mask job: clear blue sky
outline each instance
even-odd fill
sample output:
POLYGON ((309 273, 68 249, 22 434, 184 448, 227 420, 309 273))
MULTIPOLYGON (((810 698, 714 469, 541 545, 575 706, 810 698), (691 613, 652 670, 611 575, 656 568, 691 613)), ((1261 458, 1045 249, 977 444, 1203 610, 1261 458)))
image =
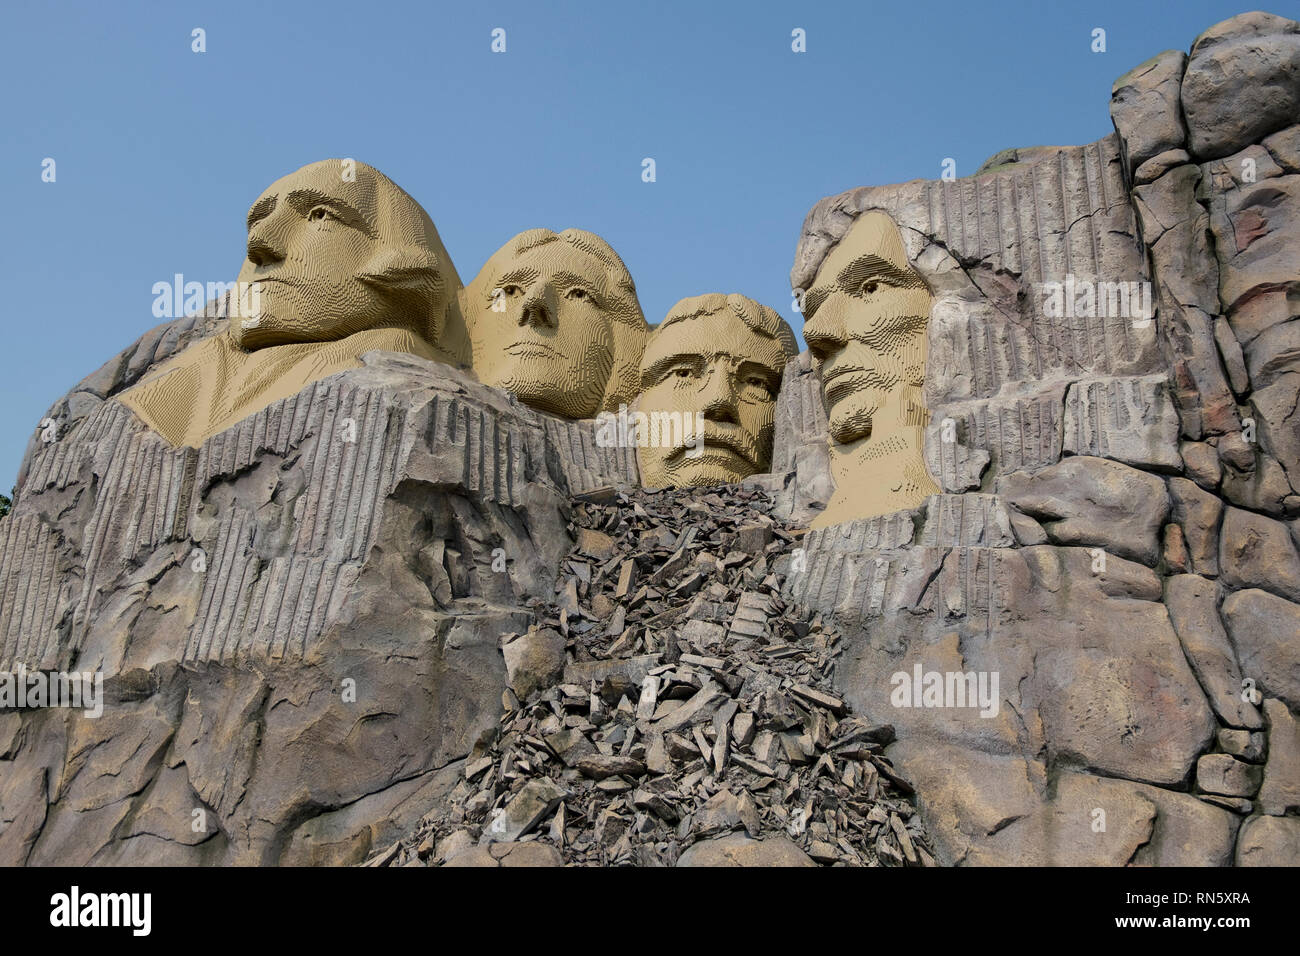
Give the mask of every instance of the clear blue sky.
MULTIPOLYGON (((773 306, 801 327, 790 307, 788 272, 802 219, 815 200, 852 187, 937 177, 945 156, 966 176, 991 154, 1012 146, 1088 143, 1112 131, 1107 102, 1112 80, 1162 49, 1186 49, 1200 30, 1251 7, 1212 0, 1067 2, 674 2, 296 2, 99 2, 6 4, 0 36, 0 124, 6 144, 0 158, 5 345, 0 351, 0 491, 10 487, 28 437, 51 402, 154 324, 151 287, 178 272, 203 282, 234 280, 242 261, 247 207, 271 181, 313 160, 350 156, 383 170, 427 208, 466 283, 495 249, 523 229, 579 227, 604 235, 630 266, 648 321, 658 322, 677 299, 706 292, 741 292, 773 306), (642 158, 657 160, 657 183, 641 182, 642 158), (491 30, 506 29, 507 53, 491 53, 491 30), (1094 27, 1106 29, 1107 53, 1089 50, 1094 27), (791 30, 806 30, 807 53, 791 52, 791 30), (206 29, 206 53, 190 51, 194 27, 206 29), (56 159, 57 182, 40 180, 45 157, 56 159)), ((1265 8, 1296 17, 1294 0, 1265 8)))

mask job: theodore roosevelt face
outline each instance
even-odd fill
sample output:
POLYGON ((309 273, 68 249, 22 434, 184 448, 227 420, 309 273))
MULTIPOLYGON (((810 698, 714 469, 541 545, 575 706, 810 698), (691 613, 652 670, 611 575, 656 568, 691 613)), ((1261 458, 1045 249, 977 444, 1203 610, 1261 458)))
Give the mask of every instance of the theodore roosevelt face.
POLYGON ((681 300, 651 337, 642 358, 642 393, 636 407, 652 421, 656 413, 675 413, 684 420, 697 418, 703 429, 702 440, 692 432, 676 443, 654 442, 639 451, 643 485, 650 487, 677 487, 735 482, 769 467, 772 444, 775 402, 785 364, 794 351, 793 333, 776 313, 743 296, 714 294, 681 300))

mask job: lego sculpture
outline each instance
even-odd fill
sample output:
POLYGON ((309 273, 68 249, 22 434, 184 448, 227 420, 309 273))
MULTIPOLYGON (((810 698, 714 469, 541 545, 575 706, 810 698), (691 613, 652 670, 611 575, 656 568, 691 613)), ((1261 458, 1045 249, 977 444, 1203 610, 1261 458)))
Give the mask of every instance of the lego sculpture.
POLYGON ((473 352, 473 369, 481 382, 513 393, 519 401, 538 410, 570 419, 591 418, 603 410, 613 411, 636 398, 638 363, 649 331, 638 302, 634 282, 620 258, 606 242, 592 233, 570 228, 558 234, 548 229, 531 229, 516 236, 491 257, 464 294, 473 352))
POLYGON ((639 446, 638 458, 643 485, 650 487, 681 487, 735 482, 768 469, 771 457, 775 403, 785 364, 797 351, 794 335, 785 321, 774 311, 743 295, 714 293, 680 300, 650 337, 641 361, 641 395, 636 406, 651 434, 639 446))
POLYGON ((360 355, 371 350, 397 351, 461 367, 468 363, 468 343, 458 305, 459 277, 430 217, 408 194, 377 170, 352 160, 328 160, 308 165, 270 185, 249 211, 247 253, 226 331, 192 345, 121 396, 121 400, 171 444, 196 446, 277 400, 293 395, 312 382, 359 364, 360 355))
POLYGON ((822 382, 822 395, 829 422, 831 468, 836 490, 824 511, 812 522, 813 529, 912 508, 939 491, 923 460, 923 434, 929 418, 922 394, 927 348, 927 328, 932 299, 926 283, 909 264, 898 228, 886 213, 870 211, 863 213, 822 264, 804 298, 805 338, 822 382))

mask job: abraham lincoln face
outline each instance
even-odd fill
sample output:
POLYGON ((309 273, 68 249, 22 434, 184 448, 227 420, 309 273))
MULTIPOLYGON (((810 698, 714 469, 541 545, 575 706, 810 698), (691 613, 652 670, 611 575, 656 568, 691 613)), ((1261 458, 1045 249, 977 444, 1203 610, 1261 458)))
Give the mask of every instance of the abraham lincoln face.
POLYGON ((804 337, 820 372, 831 437, 843 445, 907 425, 924 424, 921 400, 927 345, 926 331, 932 300, 924 281, 909 265, 900 233, 890 218, 879 212, 863 213, 823 263, 804 301, 807 320, 804 337))
POLYGON ((439 337, 448 306, 460 282, 429 217, 412 198, 372 167, 351 161, 329 160, 311 164, 273 183, 252 206, 248 216, 247 257, 239 277, 241 283, 255 284, 257 312, 234 317, 229 334, 236 345, 249 350, 292 343, 337 341, 365 329, 406 328, 433 344, 439 337))

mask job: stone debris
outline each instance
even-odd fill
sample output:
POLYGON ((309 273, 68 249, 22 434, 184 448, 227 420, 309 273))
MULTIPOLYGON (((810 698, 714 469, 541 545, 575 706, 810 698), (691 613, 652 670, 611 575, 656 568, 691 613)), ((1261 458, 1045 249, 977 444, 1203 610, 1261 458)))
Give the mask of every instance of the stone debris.
POLYGON ((935 866, 908 786, 883 754, 895 731, 853 715, 831 685, 841 640, 817 618, 803 620, 780 598, 780 577, 772 570, 779 555, 799 545, 801 534, 770 517, 770 498, 761 489, 727 486, 717 489, 600 491, 575 499, 573 552, 562 565, 552 602, 536 602, 530 635, 504 638, 505 650, 555 634, 564 640, 564 672, 546 686, 533 679, 555 665, 520 667, 530 679, 513 683, 523 698, 507 694, 498 734, 465 760, 463 778, 411 835, 368 865, 497 865, 506 858, 493 844, 540 844, 548 849, 509 859, 578 865, 794 865, 935 866))

